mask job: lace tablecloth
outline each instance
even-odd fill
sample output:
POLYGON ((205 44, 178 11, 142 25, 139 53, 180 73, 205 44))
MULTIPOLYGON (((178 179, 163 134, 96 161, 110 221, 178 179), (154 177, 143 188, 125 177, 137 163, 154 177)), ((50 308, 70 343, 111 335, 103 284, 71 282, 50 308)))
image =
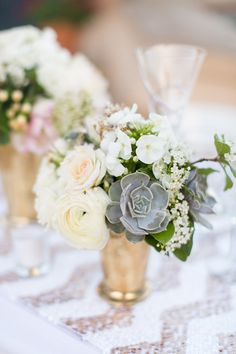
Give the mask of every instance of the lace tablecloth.
POLYGON ((96 288, 102 276, 98 252, 89 253, 76 251, 61 243, 59 238, 53 235, 51 240, 52 254, 52 270, 47 276, 33 279, 20 279, 15 272, 13 260, 10 251, 10 246, 7 241, 1 240, 0 253, 0 294, 21 306, 30 309, 38 316, 42 316, 48 321, 74 335, 78 338, 78 342, 86 341, 96 348, 98 353, 127 353, 210 354, 221 353, 236 354, 236 273, 231 269, 214 276, 209 269, 212 262, 219 254, 223 240, 227 238, 226 224, 218 222, 217 233, 200 235, 192 256, 188 263, 181 263, 174 259, 165 258, 155 253, 151 253, 148 275, 153 285, 152 293, 145 301, 130 307, 114 307, 103 300, 97 295, 96 288))

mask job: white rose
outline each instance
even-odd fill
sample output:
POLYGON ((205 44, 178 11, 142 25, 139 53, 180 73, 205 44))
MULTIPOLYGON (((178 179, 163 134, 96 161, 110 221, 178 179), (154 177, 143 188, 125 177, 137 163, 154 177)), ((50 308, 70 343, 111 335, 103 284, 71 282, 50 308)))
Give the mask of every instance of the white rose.
POLYGON ((86 192, 80 192, 72 191, 63 195, 57 202, 56 217, 57 229, 71 245, 80 249, 99 250, 105 246, 109 237, 109 231, 106 225, 105 216, 106 209, 109 202, 109 198, 105 191, 99 187, 87 190, 86 192))
POLYGON ((94 150, 92 146, 88 145, 83 146, 79 146, 70 152, 69 152, 59 168, 58 173, 61 178, 69 188, 74 188, 78 191, 81 190, 85 190, 98 185, 102 180, 105 175, 106 171, 105 160, 105 156, 101 149, 94 150))
POLYGON ((151 164, 157 161, 162 158, 165 152, 165 141, 159 137, 154 135, 142 135, 138 140, 136 144, 137 146, 136 153, 139 160, 146 164, 151 164))

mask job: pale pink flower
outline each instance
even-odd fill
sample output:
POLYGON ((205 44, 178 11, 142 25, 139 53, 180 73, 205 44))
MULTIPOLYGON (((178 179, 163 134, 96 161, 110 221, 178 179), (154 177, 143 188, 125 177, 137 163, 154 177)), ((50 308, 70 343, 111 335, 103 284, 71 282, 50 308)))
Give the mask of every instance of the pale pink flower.
POLYGON ((44 99, 37 102, 32 109, 31 118, 27 131, 23 134, 14 134, 13 139, 13 144, 18 151, 25 152, 31 152, 37 154, 42 154, 46 152, 49 148, 57 136, 57 134, 53 126, 52 121, 53 101, 48 99, 44 99))

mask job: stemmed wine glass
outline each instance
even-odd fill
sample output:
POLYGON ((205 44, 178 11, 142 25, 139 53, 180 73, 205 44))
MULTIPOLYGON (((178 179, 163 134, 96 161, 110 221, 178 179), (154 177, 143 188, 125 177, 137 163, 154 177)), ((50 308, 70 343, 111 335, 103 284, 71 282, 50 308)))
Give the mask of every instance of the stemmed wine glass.
POLYGON ((141 48, 137 48, 137 56, 142 80, 149 96, 149 109, 154 112, 165 115, 169 118, 174 128, 178 130, 180 126, 183 115, 191 95, 193 87, 198 76, 202 64, 206 55, 206 51, 203 49, 195 46, 174 44, 160 44, 145 49, 141 48))

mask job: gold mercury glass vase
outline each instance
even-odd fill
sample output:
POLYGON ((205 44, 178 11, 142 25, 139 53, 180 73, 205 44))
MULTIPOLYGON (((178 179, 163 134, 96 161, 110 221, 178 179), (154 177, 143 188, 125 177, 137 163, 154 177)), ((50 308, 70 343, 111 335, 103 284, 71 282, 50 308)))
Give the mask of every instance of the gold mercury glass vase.
POLYGON ((124 233, 118 234, 111 232, 109 241, 101 253, 102 261, 102 266, 104 274, 104 278, 99 286, 98 291, 100 295, 108 300, 108 301, 118 303, 133 303, 143 300, 149 293, 149 285, 145 278, 149 252, 149 246, 143 241, 139 243, 135 244, 132 243, 127 240, 124 233))
POLYGON ((41 158, 38 156, 31 153, 20 153, 11 146, 0 146, 0 172, 2 176, 4 192, 7 198, 9 217, 10 221, 16 221, 21 219, 32 220, 36 219, 36 213, 34 207, 34 194, 32 190, 34 185, 40 162, 41 158))

